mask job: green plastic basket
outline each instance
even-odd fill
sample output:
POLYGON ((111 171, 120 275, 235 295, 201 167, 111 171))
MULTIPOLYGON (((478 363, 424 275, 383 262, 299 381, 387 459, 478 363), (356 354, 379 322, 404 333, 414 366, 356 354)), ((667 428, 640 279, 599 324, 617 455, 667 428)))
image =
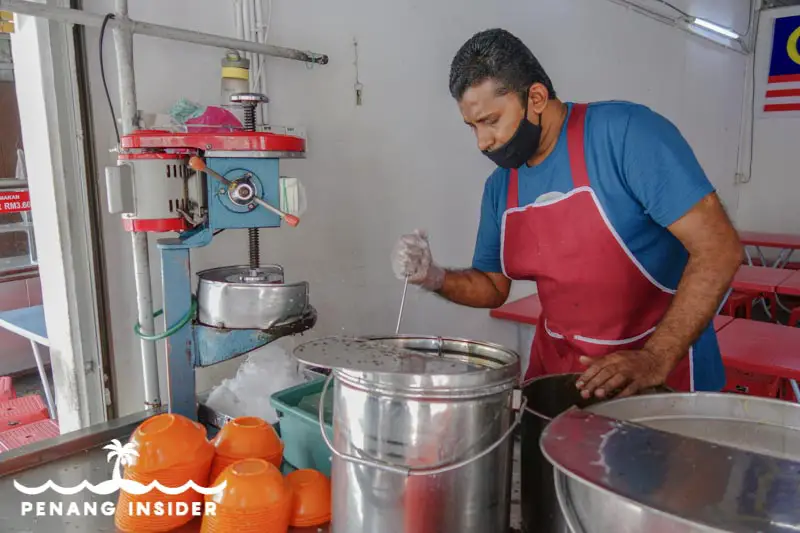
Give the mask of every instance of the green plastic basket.
MULTIPOLYGON (((318 418, 318 397, 322 390, 326 378, 321 378, 274 393, 269 400, 277 412, 279 418, 280 434, 285 446, 284 451, 284 460, 296 469, 314 468, 330 478, 331 472, 331 453, 321 435, 318 418)), ((332 410, 329 406, 324 414, 325 429, 329 439, 333 440, 332 419, 332 410)), ((328 394, 328 403, 332 399, 332 395, 328 394)))

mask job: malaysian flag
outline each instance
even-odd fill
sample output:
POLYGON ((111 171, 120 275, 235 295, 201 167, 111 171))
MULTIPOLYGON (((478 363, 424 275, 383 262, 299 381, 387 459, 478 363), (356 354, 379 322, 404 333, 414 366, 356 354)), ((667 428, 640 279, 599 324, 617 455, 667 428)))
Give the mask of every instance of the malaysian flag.
POLYGON ((786 112, 800 112, 800 15, 786 17, 777 18, 775 22, 768 82, 766 90, 764 109, 765 113, 786 112))

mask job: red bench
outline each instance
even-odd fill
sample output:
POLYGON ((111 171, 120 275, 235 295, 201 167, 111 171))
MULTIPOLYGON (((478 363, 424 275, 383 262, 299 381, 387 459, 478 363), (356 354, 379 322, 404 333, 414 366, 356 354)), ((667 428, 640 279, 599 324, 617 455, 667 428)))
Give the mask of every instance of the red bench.
POLYGON ((47 406, 39 395, 27 395, 0 402, 0 432, 12 429, 49 418, 49 414, 47 406))
POLYGON ((57 437, 61 434, 58 425, 54 420, 48 419, 35 422, 10 430, 0 432, 0 451, 8 451, 35 442, 57 437))
POLYGON ((719 343, 726 369, 729 377, 726 389, 736 392, 742 392, 763 396, 776 397, 783 384, 781 380, 800 380, 800 329, 772 323, 741 319, 736 319, 718 333, 719 343))

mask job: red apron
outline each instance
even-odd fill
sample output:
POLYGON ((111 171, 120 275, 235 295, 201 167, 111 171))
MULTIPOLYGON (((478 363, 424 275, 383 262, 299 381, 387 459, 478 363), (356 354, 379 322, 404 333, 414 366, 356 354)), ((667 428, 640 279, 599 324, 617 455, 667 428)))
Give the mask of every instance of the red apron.
MULTIPOLYGON (((559 199, 518 207, 518 170, 511 169, 508 190, 507 209, 503 216, 501 256, 505 275, 512 279, 533 281, 537 283, 543 311, 533 342, 525 380, 542 375, 585 371, 585 367, 579 363, 580 356, 599 357, 621 350, 641 349, 668 309, 675 292, 658 283, 635 258, 612 226, 590 185, 584 148, 586 104, 574 104, 567 125, 567 141, 573 189, 559 199)), ((689 356, 682 359, 667 381, 667 385, 677 390, 693 390, 691 350, 689 356)))

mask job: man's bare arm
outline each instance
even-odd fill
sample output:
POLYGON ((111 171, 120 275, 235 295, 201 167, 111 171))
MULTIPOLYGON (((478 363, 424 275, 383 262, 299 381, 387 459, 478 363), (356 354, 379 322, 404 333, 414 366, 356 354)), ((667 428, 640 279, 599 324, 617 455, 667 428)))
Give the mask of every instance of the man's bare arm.
POLYGON ((716 194, 712 193, 703 199, 686 214, 668 228, 683 244, 689 253, 689 258, 674 298, 664 317, 642 350, 617 352, 597 360, 581 358, 581 362, 589 366, 578 381, 578 386, 586 399, 592 395, 603 397, 615 390, 621 390, 619 397, 629 396, 642 389, 664 383, 667 377, 712 320, 742 261, 743 251, 736 231, 731 224, 716 194))
POLYGON ((510 292, 511 280, 501 273, 487 273, 472 269, 464 270, 446 270, 443 287, 436 293, 455 303, 478 308, 495 308, 503 305, 506 301, 510 292))
POLYGON ((736 231, 730 222, 716 194, 709 194, 684 216, 667 228, 683 243, 689 254, 689 259, 670 308, 644 348, 676 362, 681 359, 711 321, 727 291, 734 276, 742 262, 743 250, 736 231))

